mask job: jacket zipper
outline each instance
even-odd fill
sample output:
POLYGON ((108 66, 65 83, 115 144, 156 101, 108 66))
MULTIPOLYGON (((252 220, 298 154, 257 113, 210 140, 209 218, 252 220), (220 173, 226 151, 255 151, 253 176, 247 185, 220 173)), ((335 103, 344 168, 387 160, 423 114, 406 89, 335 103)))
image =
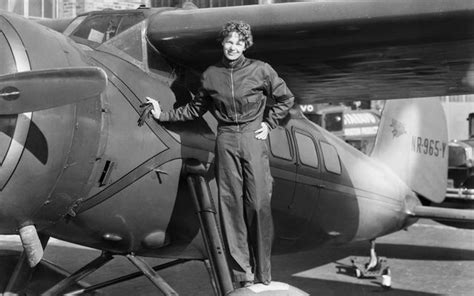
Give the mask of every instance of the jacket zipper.
POLYGON ((237 112, 235 98, 234 88, 233 73, 233 68, 230 68, 231 87, 231 91, 234 108, 234 112, 235 116, 234 120, 237 126, 238 133, 239 131, 240 133, 240 128, 238 123, 237 120, 237 112))

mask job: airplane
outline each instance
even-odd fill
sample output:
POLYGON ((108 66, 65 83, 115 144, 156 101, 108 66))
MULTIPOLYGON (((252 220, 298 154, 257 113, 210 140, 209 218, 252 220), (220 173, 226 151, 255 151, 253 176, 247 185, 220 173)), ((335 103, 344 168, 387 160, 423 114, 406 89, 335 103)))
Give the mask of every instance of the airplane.
MULTIPOLYGON (((148 117, 143 126, 136 125, 146 96, 158 98, 165 110, 185 104, 197 89, 201 71, 221 57, 220 47, 215 40, 220 28, 227 20, 240 19, 252 24, 255 41, 247 56, 269 62, 283 78, 301 103, 340 102, 351 100, 387 100, 373 153, 367 156, 305 118, 300 111, 294 109, 270 135, 268 141, 272 175, 274 179, 272 205, 275 228, 275 253, 289 253, 317 247, 324 243, 349 243, 357 241, 370 241, 371 264, 379 260, 375 252, 375 238, 407 228, 422 217, 473 224, 473 211, 435 207, 445 199, 447 165, 447 131, 444 113, 438 100, 429 97, 474 93, 474 2, 461 0, 395 1, 361 1, 327 1, 200 9, 191 4, 178 8, 142 8, 124 11, 109 10, 82 14, 72 20, 32 21, 1 10, 0 21, 0 234, 20 235, 24 250, 4 288, 4 293, 19 293, 28 289, 32 273, 40 265, 44 249, 51 237, 101 250, 102 255, 72 274, 39 292, 45 295, 94 291, 87 288, 76 290, 80 280, 117 256, 126 256, 165 296, 178 294, 154 270, 141 257, 173 258, 177 264, 183 260, 204 260, 210 264, 216 295, 251 295, 252 290, 234 287, 228 267, 214 203, 217 191, 213 171, 216 120, 208 114, 193 122, 161 124, 148 117)), ((296 288, 289 295, 305 295, 296 288)))

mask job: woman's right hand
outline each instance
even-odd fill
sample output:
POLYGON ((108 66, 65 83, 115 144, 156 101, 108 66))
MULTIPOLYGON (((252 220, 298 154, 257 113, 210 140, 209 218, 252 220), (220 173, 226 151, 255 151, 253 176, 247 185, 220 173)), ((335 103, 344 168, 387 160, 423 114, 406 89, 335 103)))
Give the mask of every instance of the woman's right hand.
POLYGON ((153 107, 153 111, 152 109, 151 112, 153 116, 158 121, 162 111, 161 108, 161 107, 158 101, 150 97, 146 97, 147 103, 151 103, 153 107))

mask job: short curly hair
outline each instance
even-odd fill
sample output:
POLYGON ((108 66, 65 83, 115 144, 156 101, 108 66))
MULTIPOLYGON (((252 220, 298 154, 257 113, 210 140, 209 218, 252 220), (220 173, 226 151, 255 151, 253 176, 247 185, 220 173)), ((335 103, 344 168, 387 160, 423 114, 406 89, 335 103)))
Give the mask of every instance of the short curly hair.
POLYGON ((249 24, 242 21, 228 21, 222 28, 219 34, 219 36, 218 41, 222 43, 223 41, 230 33, 235 32, 239 34, 241 38, 245 43, 246 49, 250 48, 253 44, 253 38, 251 30, 251 26, 249 24))

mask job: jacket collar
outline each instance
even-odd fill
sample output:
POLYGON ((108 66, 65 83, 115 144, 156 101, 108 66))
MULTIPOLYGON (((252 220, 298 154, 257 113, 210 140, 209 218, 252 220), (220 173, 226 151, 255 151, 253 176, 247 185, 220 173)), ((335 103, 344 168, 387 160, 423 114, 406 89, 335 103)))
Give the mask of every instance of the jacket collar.
POLYGON ((227 68, 238 68, 242 67, 246 60, 245 56, 242 54, 238 59, 233 61, 229 60, 224 56, 223 55, 222 61, 223 65, 227 68))

